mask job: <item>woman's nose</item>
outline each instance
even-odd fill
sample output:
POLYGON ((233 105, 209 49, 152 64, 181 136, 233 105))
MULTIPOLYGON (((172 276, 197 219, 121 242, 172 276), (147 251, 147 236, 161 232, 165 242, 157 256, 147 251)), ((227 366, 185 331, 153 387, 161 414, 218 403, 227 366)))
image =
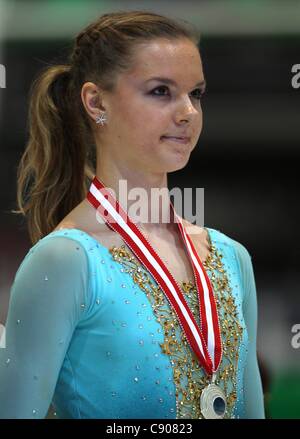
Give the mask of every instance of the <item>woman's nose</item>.
POLYGON ((183 120, 190 122, 197 116, 199 115, 199 110, 196 109, 192 102, 190 97, 186 97, 182 99, 178 109, 177 108, 177 113, 176 117, 178 122, 180 122, 183 120))

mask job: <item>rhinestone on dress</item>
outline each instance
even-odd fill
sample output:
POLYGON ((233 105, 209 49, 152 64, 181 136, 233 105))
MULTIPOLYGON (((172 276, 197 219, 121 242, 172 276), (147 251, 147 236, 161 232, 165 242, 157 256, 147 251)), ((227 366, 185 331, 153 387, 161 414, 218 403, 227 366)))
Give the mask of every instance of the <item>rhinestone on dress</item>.
POLYGON ((47 274, 44 279, 45 281, 49 281, 48 280, 47 274))

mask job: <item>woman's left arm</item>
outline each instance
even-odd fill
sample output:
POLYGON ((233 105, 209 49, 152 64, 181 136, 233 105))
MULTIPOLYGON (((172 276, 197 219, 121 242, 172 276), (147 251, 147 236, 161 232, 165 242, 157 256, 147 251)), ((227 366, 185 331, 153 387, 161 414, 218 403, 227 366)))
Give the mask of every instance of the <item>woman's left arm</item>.
POLYGON ((243 418, 250 419, 258 419, 265 418, 264 399, 261 378, 257 358, 257 296, 254 272, 251 257, 246 248, 242 244, 238 244, 238 251, 244 292, 243 305, 244 318, 248 334, 248 349, 245 366, 243 383, 244 385, 244 411, 243 418))

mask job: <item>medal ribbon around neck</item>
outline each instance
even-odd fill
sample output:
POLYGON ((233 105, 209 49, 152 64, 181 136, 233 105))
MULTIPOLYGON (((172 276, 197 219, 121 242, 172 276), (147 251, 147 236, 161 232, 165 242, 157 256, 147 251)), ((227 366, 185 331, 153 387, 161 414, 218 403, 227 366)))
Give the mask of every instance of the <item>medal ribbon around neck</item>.
POLYGON ((176 314, 179 322, 186 336, 190 346, 208 375, 212 375, 218 369, 222 356, 222 345, 216 304, 210 280, 206 272, 190 238, 186 232, 181 219, 176 213, 170 200, 170 205, 177 220, 179 229, 192 265, 197 288, 200 317, 200 328, 189 308, 178 284, 168 269, 137 226, 129 217, 112 194, 99 179, 95 176, 90 186, 87 199, 102 217, 110 228, 121 235, 124 241, 155 279, 168 299, 176 314))

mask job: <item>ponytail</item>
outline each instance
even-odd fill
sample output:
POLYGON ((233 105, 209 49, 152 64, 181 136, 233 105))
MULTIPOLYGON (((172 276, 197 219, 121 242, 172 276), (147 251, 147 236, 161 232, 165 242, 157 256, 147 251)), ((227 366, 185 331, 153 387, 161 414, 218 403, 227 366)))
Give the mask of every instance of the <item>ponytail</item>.
POLYGON ((66 65, 58 65, 46 68, 33 83, 30 92, 29 119, 29 138, 26 148, 18 166, 17 177, 17 201, 19 210, 13 212, 27 216, 30 239, 33 244, 52 231, 59 222, 79 203, 85 198, 88 186, 95 173, 95 167, 92 163, 92 158, 87 156, 87 128, 77 115, 76 98, 72 92, 71 75, 71 67, 66 65))

